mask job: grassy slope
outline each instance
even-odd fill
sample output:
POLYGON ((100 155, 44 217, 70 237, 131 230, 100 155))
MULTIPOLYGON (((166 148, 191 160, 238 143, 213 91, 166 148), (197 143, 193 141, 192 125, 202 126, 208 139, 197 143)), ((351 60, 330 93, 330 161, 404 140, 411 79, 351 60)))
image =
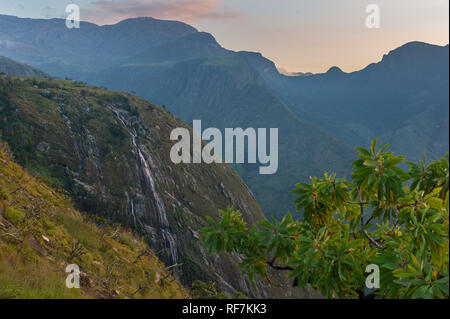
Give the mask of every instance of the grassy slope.
POLYGON ((13 162, 7 145, 0 141, 0 298, 182 298, 188 296, 184 288, 170 276, 163 280, 156 279, 166 277, 167 273, 164 266, 141 239, 117 226, 112 227, 99 220, 93 221, 73 208, 69 199, 49 187, 38 178, 30 176, 18 165, 13 162), (65 284, 66 275, 65 268, 70 263, 78 264, 83 272, 81 279, 81 289, 66 289, 65 284), (80 242, 85 254, 79 257, 71 258, 72 244, 80 242))

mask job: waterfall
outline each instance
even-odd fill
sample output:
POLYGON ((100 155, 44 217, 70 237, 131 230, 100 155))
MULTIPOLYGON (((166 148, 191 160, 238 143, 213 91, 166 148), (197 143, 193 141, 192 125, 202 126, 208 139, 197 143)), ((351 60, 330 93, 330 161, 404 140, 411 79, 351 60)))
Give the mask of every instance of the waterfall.
POLYGON ((131 211, 133 219, 134 224, 135 228, 137 224, 136 222, 136 218, 134 210, 134 203, 132 199, 131 202, 131 211))
POLYGON ((141 163, 143 167, 144 174, 146 178, 147 183, 149 183, 155 199, 158 212, 159 221, 162 226, 168 228, 169 226, 165 209, 164 204, 160 197, 158 191, 157 193, 156 189, 153 177, 152 177, 150 169, 148 163, 139 147, 137 149, 141 163))
MULTIPOLYGON (((170 228, 164 204, 156 188, 153 176, 149 164, 137 142, 136 143, 137 135, 135 129, 128 126, 127 122, 120 113, 120 111, 113 108, 111 108, 113 112, 117 118, 123 125, 132 138, 132 143, 135 148, 138 155, 139 162, 141 166, 146 183, 149 185, 154 197, 156 204, 158 220, 159 221, 162 235, 162 238, 164 242, 164 246, 169 249, 172 264, 177 264, 178 260, 178 255, 175 241, 170 231, 170 228)), ((134 204, 132 200, 132 212, 134 219, 134 204)))

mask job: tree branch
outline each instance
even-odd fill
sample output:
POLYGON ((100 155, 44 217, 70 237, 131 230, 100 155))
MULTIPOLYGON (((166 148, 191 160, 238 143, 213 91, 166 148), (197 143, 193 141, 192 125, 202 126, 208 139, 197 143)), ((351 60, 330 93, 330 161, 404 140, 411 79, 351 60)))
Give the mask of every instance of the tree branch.
POLYGON ((370 237, 366 230, 363 231, 363 232, 369 241, 378 248, 383 250, 387 249, 379 243, 377 241, 370 237))
POLYGON ((281 266, 275 265, 276 258, 275 258, 271 261, 266 263, 272 268, 272 269, 284 271, 288 270, 290 271, 294 270, 294 268, 290 266, 281 266))

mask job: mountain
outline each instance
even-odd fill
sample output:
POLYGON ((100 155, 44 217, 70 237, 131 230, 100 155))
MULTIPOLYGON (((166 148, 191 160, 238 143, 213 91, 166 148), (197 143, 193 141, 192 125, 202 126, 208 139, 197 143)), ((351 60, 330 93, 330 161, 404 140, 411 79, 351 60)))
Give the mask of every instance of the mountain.
POLYGON ((41 178, 31 176, 13 161, 9 147, 0 139, 0 299, 18 298, 22 299, 63 298, 188 298, 190 293, 166 270, 164 265, 141 238, 118 226, 110 226, 99 219, 90 218, 76 210, 65 195, 50 187, 41 178), (65 285, 67 276, 66 267, 71 264, 77 264, 81 269, 80 289, 67 289, 65 285))
POLYGON ((440 158, 449 148, 449 138, 448 134, 449 124, 449 90, 449 55, 448 46, 439 46, 418 42, 411 42, 386 54, 380 62, 371 64, 359 72, 345 73, 337 67, 332 67, 327 73, 304 77, 288 77, 268 71, 255 62, 255 66, 259 73, 296 114, 305 120, 316 125, 354 145, 367 145, 375 136, 385 142, 389 142, 395 152, 407 154, 409 160, 416 161, 421 159, 424 151, 431 161, 440 158))
POLYGON ((27 76, 36 77, 47 77, 49 76, 45 73, 37 69, 31 67, 27 65, 19 63, 7 58, 0 56, 0 74, 15 75, 27 76))
POLYGON ((184 23, 173 21, 163 21, 150 18, 141 18, 126 20, 114 25, 100 27, 94 24, 82 22, 79 29, 68 29, 65 25, 65 19, 23 19, 12 16, 0 15, 0 54, 39 68, 54 76, 63 78, 68 77, 77 78, 86 72, 97 70, 107 67, 139 52, 169 43, 179 38, 197 33, 196 29, 184 23))
POLYGON ((321 175, 326 170, 344 175, 349 169, 346 165, 351 162, 353 151, 351 146, 299 118, 265 85, 264 81, 247 61, 238 54, 224 57, 191 59, 169 65, 123 65, 98 72, 86 81, 114 89, 134 91, 140 96, 165 106, 187 123, 191 123, 195 119, 201 119, 203 128, 216 127, 223 132, 225 128, 279 128, 279 165, 277 173, 273 175, 259 175, 259 165, 251 164, 234 164, 233 166, 251 189, 267 215, 279 216, 288 209, 295 211, 293 205, 294 197, 290 192, 295 184, 301 180, 306 180, 313 175, 321 175))
POLYGON ((202 120, 205 127, 212 126, 221 129, 226 127, 279 128, 279 171, 273 176, 260 176, 257 165, 233 165, 251 189, 267 215, 281 216, 289 209, 295 213, 294 197, 290 192, 297 182, 306 180, 313 175, 321 175, 324 169, 345 175, 350 171, 348 165, 354 152, 351 145, 304 121, 293 113, 290 109, 265 82, 245 56, 254 53, 234 52, 222 48, 210 34, 200 32, 184 24, 147 18, 129 19, 112 26, 98 26, 84 22, 78 30, 66 30, 64 20, 29 20, 0 15, 0 25, 7 25, 10 32, 0 35, 0 53, 10 56, 39 67, 55 76, 68 77, 113 89, 135 92, 140 96, 161 105, 188 123, 195 119, 202 120), (19 48, 28 45, 41 55, 29 54, 19 48), (71 48, 64 46, 64 42, 72 43, 71 48), (11 45, 1 46, 2 41, 11 45), (56 36, 59 42, 53 43, 56 36))
POLYGON ((294 197, 290 192, 296 182, 307 181, 310 176, 321 175, 324 170, 348 177, 354 153, 353 146, 366 145, 375 137, 392 144, 392 151, 407 154, 409 160, 417 161, 425 151, 430 160, 438 158, 449 148, 448 129, 448 48, 414 42, 392 51, 379 61, 358 72, 346 73, 334 66, 323 74, 288 76, 280 74, 274 63, 259 53, 249 52, 234 52, 224 48, 208 33, 200 32, 184 23, 147 18, 129 19, 112 26, 98 26, 84 22, 78 30, 65 28, 64 20, 37 20, 0 16, 0 54, 26 62, 54 76, 67 77, 114 89, 137 93, 141 97, 162 105, 186 122, 191 124, 193 119, 202 120, 203 127, 279 128, 279 171, 274 175, 261 176, 256 165, 233 165, 255 195, 266 215, 280 216, 290 209, 295 212, 294 197))
POLYGON ((321 175, 324 169, 346 175, 353 150, 349 144, 298 118, 264 81, 245 57, 245 53, 237 53, 222 48, 210 34, 201 32, 183 23, 149 18, 129 19, 112 26, 98 26, 88 23, 82 23, 80 29, 67 29, 63 20, 41 20, 23 19, 7 16, 0 16, 0 24, 7 33, 0 33, 0 53, 41 68, 54 76, 69 77, 96 85, 136 93, 140 96, 163 106, 188 123, 199 118, 206 125, 221 128, 230 127, 279 128, 280 148, 278 173, 273 176, 260 176, 257 165, 234 165, 254 193, 267 215, 281 216, 289 209, 295 212, 294 197, 290 192, 298 181, 306 180, 313 175, 321 175), (29 54, 20 48, 31 45, 38 54, 29 54), (72 44, 67 47, 64 42, 72 44))
POLYGON ((219 282, 222 290, 230 295, 239 292, 252 297, 271 297, 284 295, 285 291, 257 282, 252 286, 240 273, 238 256, 226 254, 210 255, 205 252, 199 238, 198 230, 206 225, 206 216, 218 217, 218 210, 233 206, 241 211, 247 222, 252 225, 265 217, 253 195, 234 170, 227 164, 199 165, 173 164, 169 156, 173 142, 169 140, 170 132, 175 128, 183 127, 193 131, 186 124, 162 108, 126 93, 114 92, 87 86, 83 83, 60 80, 14 77, 2 75, 0 79, 0 130, 3 140, 9 144, 15 160, 32 174, 40 177, 44 182, 69 196, 78 210, 106 219, 110 223, 117 222, 141 235, 167 266, 178 264, 177 275, 183 284, 189 286, 196 280, 219 282))
POLYGON ((219 45, 211 34, 203 32, 197 32, 182 37, 170 42, 155 46, 150 49, 145 50, 137 55, 125 60, 123 64, 151 64, 176 62, 190 59, 214 57, 219 56, 228 56, 232 55, 232 52, 225 49, 219 45))

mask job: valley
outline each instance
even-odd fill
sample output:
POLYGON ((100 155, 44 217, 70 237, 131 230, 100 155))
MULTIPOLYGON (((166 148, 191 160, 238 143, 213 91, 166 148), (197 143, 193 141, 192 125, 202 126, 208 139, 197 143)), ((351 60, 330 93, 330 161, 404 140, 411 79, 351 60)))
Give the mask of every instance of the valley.
MULTIPOLYGON (((448 248, 448 234, 436 220, 415 217, 419 205, 429 215, 434 208, 443 224, 448 223, 449 92, 449 47, 416 41, 405 43, 358 71, 346 73, 334 65, 324 73, 286 72, 259 52, 228 50, 212 35, 184 22, 143 17, 126 19, 106 26, 82 21, 79 28, 67 28, 64 19, 33 19, 0 14, 0 298, 152 298, 171 299, 202 298, 365 298, 363 267, 382 249, 382 253, 394 247, 396 261, 387 257, 381 262, 401 273, 418 258, 426 262, 430 254, 437 270, 419 278, 422 291, 431 290, 428 279, 442 286, 446 275, 448 288, 448 256, 441 252, 448 248), (83 290, 65 289, 66 266, 80 265, 83 290), (396 226, 421 229, 418 219, 432 229, 428 234, 405 237, 396 226), (407 247, 424 255, 411 257, 407 247), (387 239, 391 246, 386 248, 377 238, 387 239), (379 150, 385 142, 390 144, 386 152, 379 150), (408 171, 408 161, 419 163, 408 171), (370 149, 355 148, 370 145, 370 149)), ((390 274, 391 294, 406 290, 405 297, 420 293, 400 286, 390 274)), ((215 313, 216 308, 189 306, 186 313, 215 313)), ((432 294, 449 294, 444 288, 432 294)))
POLYGON ((185 23, 147 18, 128 19, 112 26, 103 26, 82 22, 79 30, 66 30, 63 20, 26 20, 9 16, 0 16, 0 38, 15 45, 0 45, 0 55, 9 56, 43 70, 53 76, 68 77, 111 89, 130 92, 164 107, 187 123, 200 119, 206 125, 223 130, 228 127, 279 128, 279 169, 273 176, 261 176, 255 164, 232 164, 255 195, 266 216, 281 216, 288 210, 296 214, 291 191, 298 181, 308 181, 310 176, 320 176, 324 170, 348 177, 350 170, 349 162, 355 153, 353 146, 366 144, 376 137, 392 144, 393 151, 404 153, 412 160, 422 159, 424 150, 429 160, 438 159, 448 148, 448 91, 444 89, 448 84, 448 47, 433 46, 418 42, 408 44, 385 55, 381 62, 372 64, 360 71, 347 74, 335 66, 324 74, 313 74, 309 76, 285 76, 279 73, 274 63, 257 52, 235 52, 222 47, 211 34, 200 32, 185 23), (387 110, 394 112, 390 120, 384 120, 387 110), (78 50, 71 50, 64 44, 70 42, 78 50), (37 39, 44 39, 45 47, 37 39), (28 47, 34 50, 19 49, 28 47))

